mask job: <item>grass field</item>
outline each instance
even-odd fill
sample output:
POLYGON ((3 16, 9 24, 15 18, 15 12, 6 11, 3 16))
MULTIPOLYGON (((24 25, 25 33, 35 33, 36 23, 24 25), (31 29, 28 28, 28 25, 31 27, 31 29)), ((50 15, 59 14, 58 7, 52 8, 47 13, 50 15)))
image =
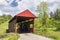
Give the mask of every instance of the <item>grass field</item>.
POLYGON ((54 21, 48 20, 51 21, 47 23, 49 24, 45 24, 49 26, 40 26, 42 25, 41 20, 40 22, 37 18, 35 21, 35 32, 33 33, 44 36, 55 39, 56 40, 60 40, 60 20, 52 20, 54 21))
POLYGON ((42 32, 40 30, 36 30, 36 28, 34 33, 40 35, 44 36, 55 39, 56 40, 60 40, 60 32, 58 31, 54 31, 42 32))
MULTIPOLYGON (((0 40, 18 40, 19 36, 18 34, 13 33, 11 34, 10 32, 10 34, 4 37, 5 38, 0 38, 0 40)), ((3 35, 8 33, 6 33, 6 29, 8 28, 8 21, 6 21, 6 22, 1 24, 0 27, 0 35, 2 35, 3 33, 3 35)))
POLYGON ((11 33, 9 34, 3 38, 0 38, 0 40, 18 40, 19 36, 17 35, 19 34, 11 33))
POLYGON ((2 34, 6 33, 6 29, 8 28, 8 21, 6 21, 6 22, 1 24, 0 27, 0 34, 2 34))

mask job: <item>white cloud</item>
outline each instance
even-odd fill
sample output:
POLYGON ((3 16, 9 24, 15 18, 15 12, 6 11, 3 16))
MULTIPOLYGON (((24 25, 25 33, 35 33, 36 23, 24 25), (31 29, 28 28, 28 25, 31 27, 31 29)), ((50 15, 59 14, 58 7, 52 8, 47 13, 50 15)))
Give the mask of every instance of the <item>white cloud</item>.
POLYGON ((56 5, 55 3, 54 5, 49 7, 50 8, 50 12, 51 10, 52 12, 56 10, 58 7, 57 3, 56 5))
POLYGON ((9 13, 4 12, 3 14, 9 15, 9 13))
POLYGON ((9 13, 4 12, 0 11, 0 16, 2 16, 4 14, 9 15, 9 13))
POLYGON ((21 11, 26 9, 30 9, 33 10, 35 6, 34 5, 33 1, 29 0, 31 1, 25 0, 21 0, 23 1, 17 3, 20 4, 16 7, 12 7, 9 5, 4 5, 8 3, 2 4, 0 4, 0 10, 4 12, 9 12, 12 16, 12 14, 16 15, 15 14, 20 12, 21 11), (3 7, 3 8, 2 9, 2 7, 3 7))
MULTIPOLYGON (((10 4, 13 0, 10 0, 10 3, 8 3, 4 0, 0 0, 0 9, 1 11, 6 13, 9 14, 10 12, 11 15, 15 15, 20 12, 26 9, 30 9, 31 11, 35 12, 35 10, 38 4, 39 4, 43 1, 45 1, 49 3, 50 4, 52 5, 49 5, 50 10, 52 10, 52 11, 56 9, 58 7, 58 3, 54 3, 56 2, 60 2, 60 0, 33 0, 35 1, 31 0, 25 0, 19 1, 20 0, 15 1, 18 2, 18 6, 16 7, 11 7, 10 4), (53 6, 52 4, 53 2, 53 6), (3 4, 3 2, 4 2, 4 3, 3 4), (2 9, 2 7, 3 7, 3 8, 2 9)), ((3 13, 0 13, 1 16, 3 13)))
POLYGON ((0 4, 1 3, 5 0, 0 0, 0 4))
POLYGON ((46 1, 50 3, 56 1, 54 0, 48 0, 46 1))
POLYGON ((3 14, 1 10, 0 12, 0 16, 3 14))

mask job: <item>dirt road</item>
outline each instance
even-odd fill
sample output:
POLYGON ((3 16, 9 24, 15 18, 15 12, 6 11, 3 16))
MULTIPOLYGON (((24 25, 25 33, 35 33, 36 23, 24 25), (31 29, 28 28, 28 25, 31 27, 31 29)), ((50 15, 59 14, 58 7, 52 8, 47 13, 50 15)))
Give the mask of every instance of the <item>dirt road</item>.
POLYGON ((29 33, 23 33, 25 34, 20 34, 20 38, 17 40, 53 40, 53 39, 41 36, 35 34, 29 33))

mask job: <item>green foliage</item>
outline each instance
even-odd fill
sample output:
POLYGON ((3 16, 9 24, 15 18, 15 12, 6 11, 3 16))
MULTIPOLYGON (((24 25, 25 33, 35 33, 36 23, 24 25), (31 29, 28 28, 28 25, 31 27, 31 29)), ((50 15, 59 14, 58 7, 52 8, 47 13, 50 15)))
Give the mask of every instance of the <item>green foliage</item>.
POLYGON ((5 15, 0 16, 0 25, 7 21, 11 19, 13 17, 11 15, 7 15, 3 14, 5 15))
POLYGON ((60 31, 60 20, 56 20, 54 21, 55 23, 56 31, 60 31))
POLYGON ((38 18, 39 17, 38 19, 41 21, 42 21, 42 25, 45 25, 46 23, 46 19, 48 18, 47 9, 48 11, 48 6, 46 2, 41 2, 41 4, 37 6, 37 11, 39 14, 38 18))
POLYGON ((51 19, 47 18, 46 20, 46 24, 44 25, 42 25, 42 20, 35 19, 35 29, 37 29, 41 31, 43 30, 44 31, 51 31, 52 29, 52 31, 56 29, 54 22, 54 19, 51 19))
POLYGON ((37 19, 35 20, 36 23, 35 23, 35 32, 33 33, 51 38, 52 38, 56 40, 60 40, 60 31, 57 32, 57 31, 55 31, 58 28, 58 26, 60 27, 60 24, 59 23, 60 23, 60 21, 57 21, 53 19, 48 19, 47 25, 41 26, 41 24, 40 25, 37 19), (57 24, 54 23, 57 23, 57 24), (58 24, 58 25, 57 25, 58 24))
POLYGON ((41 4, 37 6, 37 12, 39 13, 38 18, 35 19, 35 32, 33 33, 37 34, 42 35, 44 36, 53 38, 57 40, 60 40, 60 9, 57 9, 55 13, 50 12, 52 13, 50 13, 50 18, 48 17, 49 15, 47 14, 48 6, 46 2, 41 2, 41 4), (57 31, 58 31, 58 32, 57 33, 57 31))
POLYGON ((6 21, 6 22, 0 25, 0 34, 2 34, 6 33, 6 29, 8 28, 8 21, 6 21))
POLYGON ((54 20, 58 20, 59 19, 60 21, 60 9, 57 9, 53 14, 51 11, 50 16, 50 17, 56 19, 54 20))
POLYGON ((5 14, 1 16, 0 17, 0 34, 2 34, 6 33, 6 29, 8 28, 8 22, 11 18, 13 16, 9 15, 5 15, 5 14))
POLYGON ((48 10, 48 6, 46 2, 41 2, 37 7, 37 12, 40 13, 46 12, 48 10))
POLYGON ((50 13, 50 18, 53 18, 54 16, 53 12, 50 13))
MULTIPOLYGON (((2 15, 4 16, 0 16, 0 36, 2 34, 6 34, 6 30, 8 29, 8 23, 11 18, 11 15, 2 15)), ((19 37, 18 34, 17 34, 11 33, 13 34, 10 34, 4 37, 5 38, 0 38, 0 40, 18 40, 19 37)))
POLYGON ((19 36, 20 35, 16 34, 12 33, 13 34, 9 34, 9 35, 5 37, 0 39, 1 40, 18 40, 19 36))

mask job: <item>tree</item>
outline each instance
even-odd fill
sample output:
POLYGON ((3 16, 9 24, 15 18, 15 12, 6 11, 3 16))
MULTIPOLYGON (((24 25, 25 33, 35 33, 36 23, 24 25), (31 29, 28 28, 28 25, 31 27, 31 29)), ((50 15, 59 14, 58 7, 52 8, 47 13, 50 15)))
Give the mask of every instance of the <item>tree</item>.
POLYGON ((39 16, 39 20, 42 19, 42 25, 45 25, 46 24, 46 20, 48 17, 47 10, 48 12, 48 6, 46 2, 41 2, 37 7, 37 11, 39 14, 38 18, 39 16))
POLYGON ((55 13, 54 14, 54 18, 56 19, 60 19, 60 9, 57 9, 55 13))
POLYGON ((53 12, 50 13, 50 18, 53 18, 54 16, 53 12))
POLYGON ((3 14, 4 15, 0 16, 0 24, 1 24, 11 19, 13 17, 11 15, 7 15, 3 14))

